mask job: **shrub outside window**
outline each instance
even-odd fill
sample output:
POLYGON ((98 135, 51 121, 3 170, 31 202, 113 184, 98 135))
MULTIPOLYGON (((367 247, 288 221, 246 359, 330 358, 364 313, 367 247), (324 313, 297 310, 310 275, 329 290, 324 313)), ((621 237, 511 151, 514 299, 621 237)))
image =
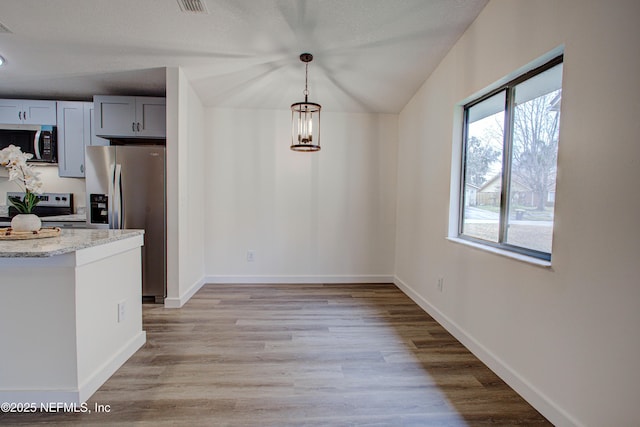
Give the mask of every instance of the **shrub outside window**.
POLYGON ((523 75, 466 105, 464 109, 463 161, 459 232, 459 237, 550 261, 551 255, 554 216, 555 194, 562 86, 562 55, 550 62, 523 75))

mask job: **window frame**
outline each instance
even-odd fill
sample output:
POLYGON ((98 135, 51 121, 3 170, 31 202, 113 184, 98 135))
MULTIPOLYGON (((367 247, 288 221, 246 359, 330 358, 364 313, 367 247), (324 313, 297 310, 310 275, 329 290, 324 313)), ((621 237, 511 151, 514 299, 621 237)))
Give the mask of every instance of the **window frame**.
POLYGON ((474 243, 547 261, 551 260, 552 252, 545 252, 514 245, 505 242, 508 219, 508 198, 510 194, 511 176, 511 159, 513 140, 514 88, 518 85, 564 62, 564 54, 560 54, 541 65, 524 73, 463 105, 462 126, 462 143, 459 200, 458 205, 458 216, 457 237, 474 243), (474 106, 504 91, 505 93, 504 122, 504 130, 502 150, 502 165, 499 219, 498 242, 494 242, 463 234, 464 218, 464 212, 466 200, 466 183, 467 161, 466 157, 467 149, 469 120, 469 109, 474 106))

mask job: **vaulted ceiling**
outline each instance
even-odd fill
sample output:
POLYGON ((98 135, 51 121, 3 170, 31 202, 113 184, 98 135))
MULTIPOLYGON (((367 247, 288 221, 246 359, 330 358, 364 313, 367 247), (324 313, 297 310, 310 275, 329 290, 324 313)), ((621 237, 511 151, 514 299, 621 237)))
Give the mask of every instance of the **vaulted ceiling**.
POLYGON ((54 99, 91 99, 93 94, 165 95, 165 67, 181 66, 205 105, 238 108, 287 109, 291 103, 303 99, 304 67, 298 56, 305 51, 315 56, 309 67, 309 100, 323 104, 324 111, 376 112, 398 113, 486 4, 488 0, 201 0, 204 12, 184 12, 178 0, 1 0, 0 5, 0 54, 7 62, 0 69, 0 97, 32 97, 54 99))

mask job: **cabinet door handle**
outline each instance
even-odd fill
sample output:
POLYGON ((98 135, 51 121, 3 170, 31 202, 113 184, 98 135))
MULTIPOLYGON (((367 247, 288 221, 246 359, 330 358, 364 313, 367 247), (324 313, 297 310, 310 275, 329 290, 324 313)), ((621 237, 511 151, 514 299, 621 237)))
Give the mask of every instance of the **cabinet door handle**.
POLYGON ((138 121, 137 126, 137 131, 140 132, 140 124, 138 121))
POLYGON ((23 112, 19 111, 19 120, 22 120, 22 113, 23 112))
POLYGON ((84 173, 84 166, 82 163, 80 166, 80 172, 83 173, 84 173))
POLYGON ((132 122, 132 131, 135 132, 135 122, 132 122))

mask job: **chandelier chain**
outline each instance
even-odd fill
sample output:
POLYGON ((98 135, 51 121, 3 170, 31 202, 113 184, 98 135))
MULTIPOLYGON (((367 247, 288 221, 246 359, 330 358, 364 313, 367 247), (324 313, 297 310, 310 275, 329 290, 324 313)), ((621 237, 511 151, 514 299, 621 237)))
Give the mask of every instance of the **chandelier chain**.
POLYGON ((307 98, 309 93, 308 88, 308 61, 305 65, 305 88, 303 92, 303 93, 305 96, 305 102, 309 101, 308 100, 307 98))

